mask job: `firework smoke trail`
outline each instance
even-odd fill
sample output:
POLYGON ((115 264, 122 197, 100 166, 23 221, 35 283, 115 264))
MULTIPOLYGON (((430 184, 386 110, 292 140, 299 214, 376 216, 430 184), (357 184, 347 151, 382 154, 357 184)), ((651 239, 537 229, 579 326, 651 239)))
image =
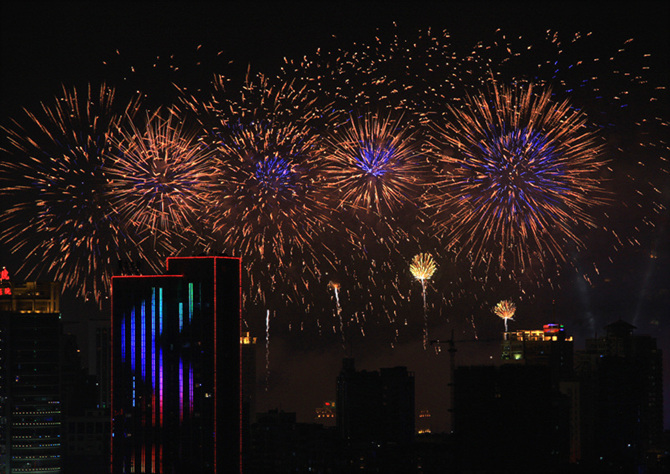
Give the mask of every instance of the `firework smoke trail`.
POLYGON ((15 254, 25 256, 22 268, 29 269, 28 277, 49 276, 61 282, 64 288, 75 290, 78 296, 99 302, 108 289, 117 264, 144 261, 155 269, 158 261, 146 253, 140 236, 132 233, 110 203, 107 168, 112 150, 112 138, 121 125, 124 117, 133 117, 139 104, 136 99, 117 109, 115 91, 103 84, 98 91, 89 86, 86 92, 64 89, 53 105, 43 104, 38 113, 26 112, 30 122, 24 127, 15 122, 16 129, 3 129, 9 142, 6 151, 17 159, 0 162, 0 194, 7 203, 14 203, 0 218, 4 228, 0 231, 0 237, 15 254))
POLYGON ((504 323, 505 332, 509 331, 508 330, 507 321, 513 318, 516 310, 516 306, 512 301, 508 300, 502 300, 493 308, 493 312, 499 317, 503 319, 504 323))
POLYGON ((454 119, 436 130, 436 149, 449 171, 444 181, 437 205, 445 235, 475 254, 475 260, 485 258, 489 252, 496 252, 500 269, 510 262, 516 268, 523 268, 530 262, 529 254, 554 261, 564 260, 564 241, 582 246, 577 229, 596 227, 590 209, 605 202, 606 198, 599 181, 599 172, 605 167, 601 157, 602 147, 596 133, 586 128, 587 116, 572 108, 568 101, 554 102, 548 89, 535 93, 534 87, 518 88, 505 87, 494 82, 487 92, 477 96, 468 96, 464 109, 448 107, 454 119))
POLYGON ((422 288, 424 319, 423 345, 424 351, 427 346, 428 329, 427 312, 426 290, 425 281, 430 279, 436 270, 436 264, 430 253, 418 253, 413 259, 410 265, 410 271, 415 278, 420 281, 422 288))
POLYGON ((159 111, 146 116, 144 128, 140 130, 133 122, 115 138, 116 152, 110 161, 109 172, 112 203, 123 220, 152 234, 155 241, 159 232, 163 238, 170 238, 177 232, 197 227, 199 213, 208 203, 208 180, 210 173, 208 160, 210 152, 206 150, 197 142, 195 133, 186 133, 183 129, 183 121, 171 114, 159 111))
POLYGON ((339 322, 339 326, 342 342, 343 348, 345 345, 345 339, 343 322, 342 313, 342 309, 340 304, 339 295, 340 284, 331 280, 328 285, 328 286, 333 289, 334 294, 336 302, 336 310, 339 322))

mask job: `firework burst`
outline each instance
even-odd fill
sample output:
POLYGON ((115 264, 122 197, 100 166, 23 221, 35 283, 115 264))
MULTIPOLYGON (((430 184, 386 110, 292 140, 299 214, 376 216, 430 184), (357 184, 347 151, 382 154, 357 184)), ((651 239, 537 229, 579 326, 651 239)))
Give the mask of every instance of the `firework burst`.
POLYGON ((123 220, 132 224, 143 231, 148 231, 156 238, 159 232, 163 238, 169 238, 176 232, 196 227, 198 214, 207 205, 209 168, 208 153, 197 141, 195 134, 184 132, 182 122, 172 114, 165 115, 159 111, 147 116, 144 128, 140 130, 133 122, 115 138, 117 150, 110 163, 109 172, 112 203, 123 220))
POLYGON ((255 294, 263 302, 267 293, 274 293, 280 284, 294 288, 294 296, 300 293, 297 287, 318 271, 318 263, 326 252, 316 236, 329 228, 329 213, 323 183, 323 164, 324 146, 317 130, 323 125, 324 111, 314 107, 314 96, 303 89, 295 90, 289 83, 274 87, 266 76, 247 79, 237 100, 226 94, 224 78, 216 78, 212 99, 203 104, 190 105, 194 110, 199 108, 205 112, 200 119, 208 134, 205 140, 214 151, 214 170, 210 187, 212 200, 208 208, 208 222, 217 240, 215 246, 224 245, 227 251, 244 256, 255 294))
POLYGON ((515 88, 500 86, 494 82, 487 94, 469 96, 463 109, 449 108, 454 119, 436 130, 437 148, 447 172, 437 206, 443 231, 451 241, 456 241, 474 254, 475 261, 488 255, 496 255, 501 268, 509 261, 522 269, 533 254, 542 259, 562 260, 565 242, 582 245, 577 229, 595 227, 590 209, 606 201, 605 193, 601 190, 599 176, 604 166, 601 156, 602 149, 597 134, 587 128, 586 115, 572 108, 568 101, 554 102, 548 88, 536 94, 533 87, 515 88))
POLYGON ((507 321, 513 319, 516 311, 516 305, 512 301, 508 300, 502 300, 493 308, 493 312, 504 321, 505 332, 509 331, 508 330, 507 321))
POLYGON ((348 124, 340 129, 331 142, 331 151, 329 155, 328 183, 332 190, 340 193, 340 205, 350 206, 356 209, 371 210, 381 214, 396 210, 403 205, 416 201, 417 196, 426 180, 426 168, 422 163, 417 141, 411 132, 389 116, 381 117, 377 114, 369 113, 359 120, 351 118, 348 124))
POLYGON ((86 93, 65 89, 54 105, 45 105, 36 113, 27 112, 29 123, 24 127, 15 122, 16 129, 4 129, 9 141, 7 151, 17 159, 0 163, 1 189, 5 202, 13 203, 0 219, 3 226, 0 236, 15 254, 24 256, 23 268, 27 269, 29 277, 49 275, 63 284, 64 288, 75 290, 79 296, 92 297, 98 302, 109 287, 111 276, 119 262, 152 262, 141 249, 139 237, 130 233, 123 220, 115 211, 109 199, 107 170, 112 136, 119 127, 123 116, 130 117, 137 111, 137 102, 133 101, 119 111, 115 109, 114 90, 103 85, 97 91, 89 87, 86 93))
POLYGON ((436 270, 437 266, 431 254, 427 253, 420 253, 415 255, 410 265, 410 271, 414 278, 420 281, 422 288, 424 319, 423 346, 425 350, 427 346, 428 331, 427 330, 427 310, 426 289, 425 282, 432 277, 436 270))

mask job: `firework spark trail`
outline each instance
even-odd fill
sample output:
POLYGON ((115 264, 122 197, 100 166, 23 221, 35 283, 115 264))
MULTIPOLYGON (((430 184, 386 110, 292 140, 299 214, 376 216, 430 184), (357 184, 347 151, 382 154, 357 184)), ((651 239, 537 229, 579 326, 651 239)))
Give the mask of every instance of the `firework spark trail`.
POLYGON ((474 315, 472 315, 470 319, 471 324, 474 332, 474 339, 477 340, 478 340, 477 328, 475 322, 474 315))
POLYGON ((418 253, 413 259, 410 265, 410 271, 415 278, 420 281, 422 288, 424 318, 423 347, 425 351, 427 346, 428 330, 427 309, 426 290, 425 281, 431 278, 437 268, 436 264, 431 254, 427 253, 418 253))
POLYGON ((339 294, 340 284, 331 280, 328 285, 328 286, 333 289, 334 294, 336 303, 336 313, 338 317, 339 323, 339 329, 341 337, 342 342, 342 346, 345 347, 346 342, 345 340, 344 327, 342 313, 342 309, 340 303, 339 294))
POLYGON ((0 238, 10 247, 12 252, 23 256, 23 268, 28 269, 28 277, 48 274, 81 297, 95 299, 99 304, 107 293, 116 264, 144 261, 154 269, 163 256, 162 251, 171 251, 160 243, 147 252, 143 248, 141 236, 132 232, 110 203, 107 167, 112 151, 112 138, 122 124, 123 119, 134 116, 139 105, 136 99, 121 107, 117 106, 114 90, 103 84, 98 91, 89 86, 86 92, 64 89, 53 105, 44 104, 36 114, 26 111, 29 121, 25 127, 15 122, 16 129, 3 129, 10 144, 6 150, 17 158, 0 163, 0 196, 11 196, 8 201, 17 203, 1 215, 0 221, 5 227, 0 234, 0 238))
POLYGON ((145 229, 156 237, 159 231, 164 239, 182 230, 197 228, 198 215, 208 202, 208 178, 211 173, 208 160, 210 153, 197 143, 195 132, 186 133, 183 128, 183 121, 171 114, 167 115, 159 110, 152 114, 147 114, 143 130, 133 122, 115 138, 116 152, 110 161, 109 171, 112 202, 122 219, 129 222, 141 229, 145 229))
POLYGON ((444 181, 437 205, 444 234, 475 254, 475 260, 485 259, 495 249, 499 267, 511 262, 514 268, 522 268, 529 264, 529 254, 556 261, 564 260, 564 240, 582 246, 577 229, 595 227, 590 209, 605 202, 606 196, 599 182, 598 173, 605 166, 601 157, 602 147, 596 133, 585 127, 587 119, 584 114, 572 108, 568 101, 554 102, 548 89, 536 94, 532 86, 525 88, 509 88, 493 82, 487 93, 468 97, 464 109, 448 107, 453 116, 452 121, 437 129, 435 149, 450 170, 444 181), (446 152, 445 145, 454 149, 446 152))
POLYGON ((505 332, 509 331, 508 330, 507 321, 513 319, 516 309, 516 305, 512 301, 508 300, 502 300, 493 308, 493 312, 504 321, 505 332))
POLYGON ((378 35, 371 42, 344 49, 319 48, 314 55, 304 57, 300 60, 287 59, 282 72, 287 79, 296 78, 299 82, 327 97, 342 114, 347 115, 352 110, 386 109, 411 114, 417 118, 406 125, 413 129, 439 115, 445 102, 453 103, 462 100, 462 91, 473 85, 483 85, 485 73, 495 65, 490 53, 479 44, 468 54, 457 54, 451 43, 451 36, 446 30, 434 31, 429 28, 410 36, 399 35, 395 30, 389 35, 378 35))

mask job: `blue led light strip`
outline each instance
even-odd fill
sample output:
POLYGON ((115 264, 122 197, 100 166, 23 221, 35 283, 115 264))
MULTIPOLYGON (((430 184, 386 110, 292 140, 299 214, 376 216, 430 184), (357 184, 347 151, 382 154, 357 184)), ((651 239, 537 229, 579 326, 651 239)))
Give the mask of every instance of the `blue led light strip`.
POLYGON ((189 296, 188 294, 189 304, 189 308, 188 319, 189 325, 192 321, 193 313, 193 292, 194 288, 193 287, 193 283, 189 283, 188 286, 188 290, 189 296))
POLYGON ((146 380, 146 311, 145 307, 147 302, 144 299, 141 303, 141 318, 140 322, 141 344, 141 351, 140 356, 141 370, 142 380, 146 380))

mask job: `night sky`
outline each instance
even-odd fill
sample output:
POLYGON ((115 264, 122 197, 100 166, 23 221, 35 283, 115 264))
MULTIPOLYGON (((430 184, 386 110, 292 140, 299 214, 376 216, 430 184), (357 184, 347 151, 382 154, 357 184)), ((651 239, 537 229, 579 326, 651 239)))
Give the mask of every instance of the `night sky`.
MULTIPOLYGON (((272 75, 277 73, 285 58, 311 56, 317 49, 356 48, 352 45, 373 42, 375 35, 411 36, 428 28, 449 30, 454 47, 468 49, 478 41, 489 39, 498 27, 510 36, 541 37, 549 28, 568 35, 575 32, 593 32, 592 50, 582 52, 586 58, 610 53, 630 38, 635 38, 632 59, 649 53, 647 73, 653 84, 667 86, 670 8, 658 2, 634 2, 631 7, 587 8, 579 2, 531 3, 502 2, 414 3, 405 7, 376 2, 340 2, 284 6, 261 3, 235 7, 215 6, 207 2, 155 4, 107 3, 100 5, 81 3, 4 2, 2 8, 1 125, 8 126, 10 119, 22 120, 22 108, 33 110, 59 93, 62 84, 68 87, 107 82, 122 94, 143 91, 148 106, 168 105, 178 99, 173 83, 192 90, 206 89, 214 73, 243 77, 247 67, 272 75)), ((592 247, 574 257, 581 262, 608 260, 590 286, 576 275, 564 276, 559 289, 540 288, 534 298, 521 301, 510 329, 533 329, 552 321, 563 323, 576 340, 575 348, 583 348, 584 340, 619 318, 638 326, 637 333, 655 336, 664 352, 665 427, 670 429, 670 271, 667 206, 670 200, 669 174, 657 171, 663 167, 652 160, 643 173, 650 173, 659 192, 651 200, 665 205, 665 212, 653 214, 652 225, 641 225, 641 214, 615 205, 612 212, 641 244, 604 257, 605 245, 592 247)), ((331 329, 333 315, 323 315, 321 329, 308 321, 303 332, 288 327, 281 313, 272 316, 269 378, 266 382, 264 343, 264 309, 254 307, 246 317, 258 340, 259 411, 276 408, 297 412, 299 421, 311 421, 315 408, 335 398, 335 381, 344 356, 355 356, 357 368, 370 370, 401 365, 416 373, 416 408, 432 411, 434 431, 448 430, 446 376, 449 363, 447 353, 423 349, 421 342, 421 315, 409 319, 417 324, 391 345, 388 328, 368 324, 365 337, 353 325, 348 328, 346 350, 331 329)), ((486 303, 478 306, 450 306, 431 316, 430 337, 447 339, 454 330, 458 365, 498 362, 502 322, 482 306, 492 307, 501 295, 487 295, 484 288, 472 287, 486 303)), ((69 321, 98 311, 66 294, 62 302, 63 318, 69 321)), ((426 296, 435 300, 446 286, 456 284, 452 273, 440 269, 426 296)), ((12 270, 22 258, 0 245, 0 260, 19 281, 24 277, 12 270)), ((668 158, 667 106, 663 118, 667 126, 646 139, 660 144, 668 158)), ((646 115, 648 104, 631 104, 631 114, 646 115)), ((416 299, 415 312, 421 313, 418 283, 409 297, 416 299)), ((622 184, 622 201, 636 192, 622 184)), ((627 130, 614 129, 622 143, 627 130)))

